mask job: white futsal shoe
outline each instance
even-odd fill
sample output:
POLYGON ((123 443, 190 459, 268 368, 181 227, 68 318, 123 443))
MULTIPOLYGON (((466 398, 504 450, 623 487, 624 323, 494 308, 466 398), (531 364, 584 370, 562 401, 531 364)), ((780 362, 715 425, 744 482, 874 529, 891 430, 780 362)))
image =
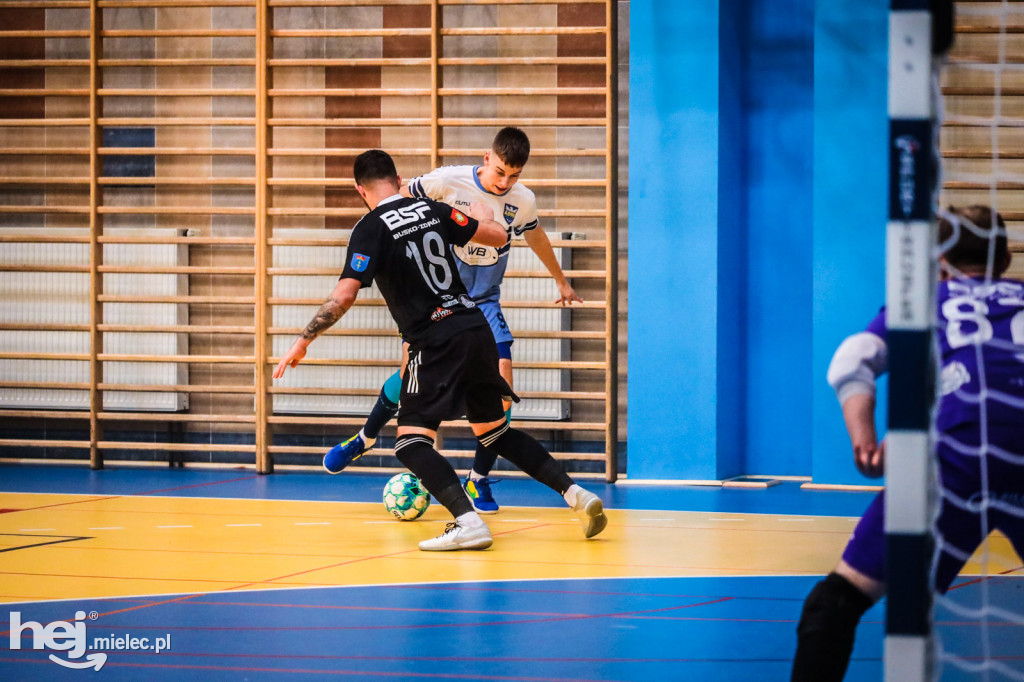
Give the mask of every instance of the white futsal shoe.
POLYGON ((440 536, 420 542, 418 547, 424 551, 448 551, 468 549, 473 550, 480 550, 489 548, 492 544, 492 537, 486 524, 474 527, 466 527, 455 522, 447 523, 445 531, 440 536))
POLYGON ((603 511, 603 503, 598 496, 582 488, 576 495, 576 503, 571 509, 580 517, 586 538, 592 538, 604 530, 607 525, 608 520, 603 511))

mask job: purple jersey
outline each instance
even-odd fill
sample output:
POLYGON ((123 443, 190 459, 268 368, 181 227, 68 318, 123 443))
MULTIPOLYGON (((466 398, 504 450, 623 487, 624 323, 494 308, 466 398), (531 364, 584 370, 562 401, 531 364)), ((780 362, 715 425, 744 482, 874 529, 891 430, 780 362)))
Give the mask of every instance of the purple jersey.
MULTIPOLYGON (((1024 453, 1024 283, 1003 278, 986 284, 984 280, 964 278, 941 283, 938 288, 937 343, 942 368, 939 379, 940 402, 936 418, 936 430, 952 439, 938 441, 936 448, 943 494, 935 531, 941 548, 934 573, 935 587, 944 593, 974 550, 992 528, 1003 532, 1020 555, 1024 557, 1024 510, 1020 503, 1024 482, 1024 468, 1018 459, 967 454, 982 444, 982 437, 1018 457, 1024 453), (1001 501, 1003 506, 983 507, 978 503, 985 498, 1001 501), (980 399, 982 381, 989 397, 982 403, 980 399), (985 509, 985 523, 981 523, 979 509, 985 509)), ((877 496, 855 529, 842 558, 856 570, 876 580, 885 581, 884 491, 877 496)), ((885 340, 887 335, 884 308, 865 330, 885 340)))
MULTIPOLYGON (((940 401, 935 427, 944 434, 965 427, 977 427, 982 421, 980 369, 984 371, 984 387, 989 394, 984 404, 986 412, 984 420, 994 435, 1024 430, 1024 283, 1010 279, 1001 279, 987 283, 982 279, 965 278, 941 282, 938 288, 938 323, 937 336, 941 367, 938 383, 940 401)), ((886 340, 885 308, 867 327, 868 331, 886 340)))

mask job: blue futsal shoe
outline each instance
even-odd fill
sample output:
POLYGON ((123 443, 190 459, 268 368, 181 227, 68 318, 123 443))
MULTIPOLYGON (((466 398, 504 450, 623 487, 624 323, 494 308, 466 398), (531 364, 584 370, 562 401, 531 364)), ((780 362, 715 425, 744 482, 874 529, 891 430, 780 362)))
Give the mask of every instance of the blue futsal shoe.
POLYGON ((481 514, 495 514, 499 510, 499 506, 494 499, 490 487, 491 482, 498 482, 487 478, 475 479, 467 478, 464 483, 464 488, 475 510, 481 514))
POLYGON ((364 438, 361 431, 345 441, 333 446, 323 458, 323 466, 330 474, 337 474, 371 448, 377 439, 364 438))

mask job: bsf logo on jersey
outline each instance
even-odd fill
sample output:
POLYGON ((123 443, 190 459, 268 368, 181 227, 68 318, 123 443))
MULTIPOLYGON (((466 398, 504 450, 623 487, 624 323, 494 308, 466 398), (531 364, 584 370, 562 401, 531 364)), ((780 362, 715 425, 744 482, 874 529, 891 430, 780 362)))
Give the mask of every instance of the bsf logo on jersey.
POLYGON ((381 214, 380 217, 385 223, 390 231, 394 231, 401 227, 408 225, 415 222, 423 222, 430 209, 425 202, 420 201, 413 204, 395 209, 381 214))
POLYGON ((362 272, 366 270, 370 259, 369 256, 357 253, 352 255, 351 264, 352 269, 358 272, 362 272))
POLYGON ((505 203, 504 206, 503 216, 507 224, 511 225, 515 218, 516 214, 518 210, 518 207, 505 203))
POLYGON ((466 226, 468 223, 468 217, 458 210, 453 208, 451 215, 452 220, 461 226, 466 226))

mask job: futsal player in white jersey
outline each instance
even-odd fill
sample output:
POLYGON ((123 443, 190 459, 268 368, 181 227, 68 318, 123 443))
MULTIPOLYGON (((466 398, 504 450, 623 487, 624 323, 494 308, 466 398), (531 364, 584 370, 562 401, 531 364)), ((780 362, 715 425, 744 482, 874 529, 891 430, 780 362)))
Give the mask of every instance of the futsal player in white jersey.
MULTIPOLYGON (((511 239, 522 236, 553 277, 559 292, 556 302, 566 305, 582 301, 564 275, 545 232, 538 228, 537 206, 534 193, 518 181, 529 158, 530 143, 526 134, 516 127, 505 127, 495 136, 490 150, 485 153, 482 165, 445 166, 410 181, 400 192, 406 197, 434 199, 467 211, 470 203, 479 203, 489 207, 508 234, 508 243, 498 248, 471 243, 454 249, 459 274, 471 297, 487 318, 498 347, 500 375, 513 387, 511 348, 514 340, 500 307, 500 287, 507 266, 511 239)), ((396 413, 401 380, 399 371, 386 381, 363 429, 354 436, 334 447, 324 458, 324 466, 330 473, 337 473, 372 447, 381 429, 396 413)), ((467 493, 479 513, 495 513, 499 508, 493 497, 488 476, 496 460, 495 452, 478 443, 473 466, 464 482, 467 493)), ((506 415, 509 419, 511 403, 505 402, 506 415)))

